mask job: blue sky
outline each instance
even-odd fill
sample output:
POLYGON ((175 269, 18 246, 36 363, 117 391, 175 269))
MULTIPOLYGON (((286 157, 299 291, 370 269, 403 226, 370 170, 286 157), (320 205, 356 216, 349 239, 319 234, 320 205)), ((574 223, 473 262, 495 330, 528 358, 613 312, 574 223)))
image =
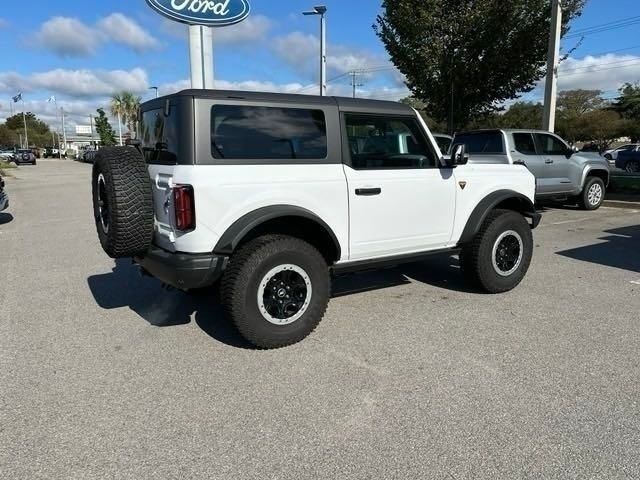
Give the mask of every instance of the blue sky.
MULTIPOLYGON (((147 87, 157 85, 165 93, 188 86, 188 62, 185 26, 167 21, 149 8, 143 0, 117 0, 88 2, 84 0, 32 0, 28 2, 5 2, 0 18, 0 45, 4 54, 0 72, 0 116, 8 116, 10 96, 23 90, 28 109, 51 121, 55 118, 55 109, 45 100, 53 94, 69 113, 71 122, 81 123, 97 106, 106 105, 108 97, 115 90, 127 88, 147 98, 151 95, 147 87)), ((316 93, 318 20, 314 17, 303 17, 300 12, 313 5, 314 1, 296 0, 250 0, 253 12, 247 21, 237 26, 216 30, 215 51, 216 78, 219 87, 312 93, 316 93)), ((406 95, 401 76, 389 63, 386 53, 371 27, 380 9, 380 0, 325 0, 328 7, 330 79, 352 70, 374 68, 362 80, 361 95, 375 98, 396 99, 406 95)), ((599 88, 612 95, 622 82, 640 80, 640 24, 585 37, 581 45, 561 68, 560 88, 599 88)), ((572 25, 575 30, 640 15, 640 2, 636 0, 589 0, 583 16, 572 25)), ((332 94, 350 94, 349 78, 345 76, 330 84, 332 94)), ((539 88, 523 98, 537 101, 541 93, 539 88)), ((564 49, 574 47, 579 38, 565 40, 564 49)))

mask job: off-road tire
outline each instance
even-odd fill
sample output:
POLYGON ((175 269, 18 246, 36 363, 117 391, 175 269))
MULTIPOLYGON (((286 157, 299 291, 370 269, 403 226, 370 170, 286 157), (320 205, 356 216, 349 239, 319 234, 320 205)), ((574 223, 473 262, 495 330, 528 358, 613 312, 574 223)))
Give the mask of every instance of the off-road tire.
POLYGON ((484 222, 480 230, 469 244, 464 247, 460 255, 460 266, 465 277, 472 285, 489 293, 503 293, 511 290, 520 284, 527 272, 531 262, 533 250, 533 238, 530 225, 520 213, 514 211, 497 209, 491 212, 484 222), (495 270, 493 258, 494 246, 501 235, 509 231, 514 231, 519 235, 522 241, 522 257, 516 270, 508 276, 502 276, 495 270))
POLYGON ((581 195, 580 196, 580 206, 585 210, 593 211, 599 209, 602 205, 605 199, 606 188, 603 180, 598 177, 588 177, 585 186, 581 195), (601 195, 600 200, 596 203, 592 203, 590 200, 590 189, 596 184, 600 186, 601 190, 601 195))
POLYGON ((292 237, 276 235, 268 235, 250 241, 233 254, 221 282, 221 299, 227 313, 241 335, 254 346, 263 349, 273 349, 295 344, 310 335, 316 328, 324 316, 330 296, 330 279, 328 265, 319 251, 305 241, 292 237), (269 271, 281 265, 287 264, 298 266, 306 272, 311 282, 312 292, 309 305, 300 318, 289 325, 277 325, 268 321, 261 312, 258 303, 258 294, 261 283, 269 271))
POLYGON ((94 217, 99 240, 105 252, 112 258, 127 258, 144 254, 151 246, 154 230, 154 214, 151 182, 146 164, 139 152, 131 147, 112 147, 99 150, 92 171, 92 181, 94 217), (100 184, 102 184, 102 199, 100 192, 100 184))

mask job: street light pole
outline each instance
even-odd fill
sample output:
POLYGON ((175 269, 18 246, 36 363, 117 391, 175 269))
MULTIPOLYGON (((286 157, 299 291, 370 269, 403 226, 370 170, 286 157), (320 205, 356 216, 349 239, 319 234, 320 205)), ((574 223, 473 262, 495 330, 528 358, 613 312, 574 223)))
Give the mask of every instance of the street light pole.
POLYGON ((561 0, 553 0, 552 4, 551 23, 547 68, 547 74, 545 88, 544 113, 543 120, 543 129, 547 131, 554 132, 555 128, 555 122, 557 98, 557 89, 558 67, 560 52, 560 45, 562 25, 562 7, 561 0))
POLYGON ((302 14, 306 16, 316 15, 320 16, 320 96, 327 96, 327 64, 326 41, 326 17, 327 7, 322 5, 320 6, 315 6, 312 11, 306 11, 302 14))
POLYGON ((23 107, 23 113, 22 111, 24 127, 25 135, 25 144, 26 144, 25 148, 28 149, 29 147, 28 133, 27 126, 25 111, 25 103, 23 98, 21 96, 21 99, 23 107))
POLYGON ((155 90, 155 97, 156 99, 159 98, 158 87, 153 86, 148 89, 153 90, 155 90))

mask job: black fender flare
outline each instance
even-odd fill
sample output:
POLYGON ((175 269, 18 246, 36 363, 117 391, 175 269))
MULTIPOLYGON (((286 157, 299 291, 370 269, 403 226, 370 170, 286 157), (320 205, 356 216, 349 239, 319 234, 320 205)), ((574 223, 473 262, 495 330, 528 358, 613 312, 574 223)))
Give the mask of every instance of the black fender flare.
POLYGON ((341 246, 334 232, 329 225, 314 213, 304 208, 292 205, 272 205, 274 206, 263 207, 248 213, 237 220, 224 232, 214 249, 214 253, 228 256, 232 255, 235 250, 245 236, 255 228, 268 221, 283 217, 298 217, 313 221, 325 230, 333 242, 336 249, 338 259, 341 258, 341 246))
POLYGON ((511 190, 499 190, 490 194, 480 201, 473 211, 468 220, 462 234, 458 244, 462 245, 471 241, 479 231, 490 212, 503 202, 508 201, 512 201, 511 209, 517 211, 531 220, 533 229, 539 225, 541 218, 541 214, 537 213, 533 202, 526 196, 511 190))

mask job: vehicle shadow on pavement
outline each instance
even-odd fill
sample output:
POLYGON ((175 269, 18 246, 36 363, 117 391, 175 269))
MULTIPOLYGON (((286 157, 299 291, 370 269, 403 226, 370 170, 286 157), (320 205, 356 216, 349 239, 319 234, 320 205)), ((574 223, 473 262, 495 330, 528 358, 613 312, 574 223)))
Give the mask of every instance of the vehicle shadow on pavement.
POLYGON ((11 214, 5 213, 0 213, 0 225, 4 225, 9 223, 14 220, 14 218, 11 214))
POLYGON ((89 277, 86 281, 97 304, 102 308, 108 310, 128 307, 150 324, 157 327, 174 327, 191 323, 193 317, 196 323, 207 335, 220 342, 237 348, 250 348, 249 344, 239 335, 233 325, 225 317, 215 291, 202 291, 195 293, 187 293, 163 288, 160 282, 152 278, 143 277, 139 274, 138 269, 130 260, 120 259, 116 261, 112 272, 89 277))
POLYGON ((481 293, 466 283, 459 266, 457 257, 447 255, 435 255, 427 260, 381 270, 340 276, 335 278, 333 284, 332 297, 335 298, 400 286, 417 282, 448 290, 466 293, 481 293))
POLYGON ((640 225, 625 227, 605 231, 604 233, 611 235, 600 238, 603 242, 592 245, 559 252, 558 255, 573 259, 626 270, 633 272, 640 273, 640 225))

